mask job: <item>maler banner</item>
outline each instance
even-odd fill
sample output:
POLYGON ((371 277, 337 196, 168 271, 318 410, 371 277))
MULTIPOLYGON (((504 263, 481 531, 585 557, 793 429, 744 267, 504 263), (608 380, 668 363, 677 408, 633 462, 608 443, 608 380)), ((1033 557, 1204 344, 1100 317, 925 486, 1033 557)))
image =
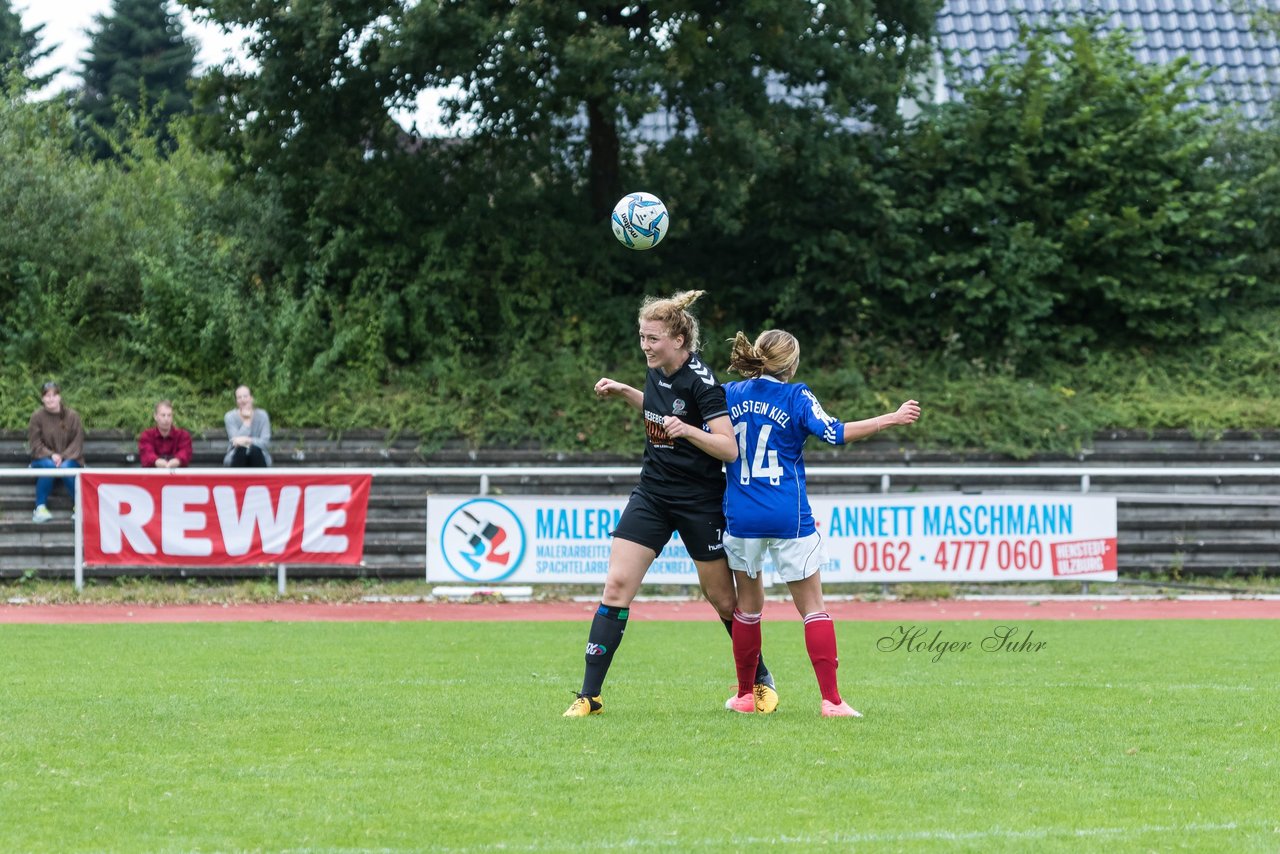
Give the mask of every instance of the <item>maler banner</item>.
POLYGON ((212 475, 177 471, 165 476, 85 473, 80 475, 85 565, 164 565, 359 564, 362 556, 371 475, 308 475, 304 474, 212 475))
MULTIPOLYGON (((1116 581, 1117 574, 1115 497, 1068 494, 954 495, 811 496, 811 506, 832 563, 821 574, 826 582, 1010 581, 1037 580, 1116 581)), ((626 497, 574 498, 558 497, 469 498, 432 496, 428 503, 427 581, 603 584, 607 570, 611 533, 626 503, 626 497)), ((696 571, 678 537, 674 537, 645 576, 646 584, 697 584, 696 571)))

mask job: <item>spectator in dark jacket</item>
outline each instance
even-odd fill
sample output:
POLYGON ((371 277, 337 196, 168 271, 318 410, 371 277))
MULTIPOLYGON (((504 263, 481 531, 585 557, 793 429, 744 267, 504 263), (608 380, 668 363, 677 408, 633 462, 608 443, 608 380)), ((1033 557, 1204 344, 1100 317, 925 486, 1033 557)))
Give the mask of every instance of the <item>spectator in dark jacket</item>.
MULTIPOLYGON (((82 468, 85 433, 78 413, 62 403, 59 383, 46 381, 41 389, 41 406, 31 416, 28 428, 28 442, 33 468, 82 468)), ((53 518, 46 505, 53 488, 55 478, 43 477, 36 480, 36 504, 32 520, 40 524, 53 518)), ((75 506, 75 478, 62 478, 75 506)))

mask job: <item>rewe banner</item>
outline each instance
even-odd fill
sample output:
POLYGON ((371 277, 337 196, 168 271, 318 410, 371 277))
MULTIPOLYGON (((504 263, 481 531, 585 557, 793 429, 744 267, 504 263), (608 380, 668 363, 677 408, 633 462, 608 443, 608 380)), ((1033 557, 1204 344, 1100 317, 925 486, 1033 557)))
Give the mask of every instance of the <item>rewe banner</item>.
POLYGON ((371 475, 313 475, 299 474, 230 476, 174 472, 166 476, 102 474, 87 471, 80 476, 84 558, 85 565, 163 565, 356 564, 362 560, 371 475))

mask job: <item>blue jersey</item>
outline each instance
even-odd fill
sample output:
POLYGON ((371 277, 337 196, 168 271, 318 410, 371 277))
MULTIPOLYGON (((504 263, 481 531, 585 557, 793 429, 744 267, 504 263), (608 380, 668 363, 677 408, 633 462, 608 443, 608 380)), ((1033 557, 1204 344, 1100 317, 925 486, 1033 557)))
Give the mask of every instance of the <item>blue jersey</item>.
POLYGON ((844 444, 843 422, 828 415, 810 389, 802 383, 784 383, 768 376, 723 385, 739 451, 737 460, 726 465, 726 487, 724 506, 727 532, 733 536, 749 538, 799 538, 814 533, 815 527, 807 495, 802 449, 809 435, 815 435, 831 445, 844 444))

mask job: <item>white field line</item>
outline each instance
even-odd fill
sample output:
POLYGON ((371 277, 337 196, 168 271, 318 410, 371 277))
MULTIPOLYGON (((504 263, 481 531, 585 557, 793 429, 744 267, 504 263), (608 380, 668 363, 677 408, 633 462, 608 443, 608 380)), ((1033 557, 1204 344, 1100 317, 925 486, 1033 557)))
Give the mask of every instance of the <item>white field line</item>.
MULTIPOLYGON (((634 837, 617 840, 583 840, 583 847, 595 850, 675 849, 718 849, 759 845, 790 847, 816 847, 925 842, 956 842, 1118 839, 1132 839, 1151 834, 1173 835, 1169 842, 1185 846, 1188 836, 1214 837, 1223 834, 1251 833, 1274 834, 1280 842, 1280 816, 1275 822, 1225 823, 1197 823, 1181 825, 1145 825, 1083 828, 1061 827, 1020 829, 999 827, 970 831, 935 830, 870 832, 840 831, 818 835, 738 836, 703 839, 680 838, 668 839, 643 839, 634 837)), ((433 845, 432 850, 442 852, 503 851, 543 852, 560 848, 536 843, 527 845, 509 844, 496 839, 483 846, 458 847, 433 845)), ((1217 842, 1205 837, 1200 844, 1220 845, 1230 841, 1219 838, 1217 842)), ((290 849, 296 853, 315 849, 290 849)))

